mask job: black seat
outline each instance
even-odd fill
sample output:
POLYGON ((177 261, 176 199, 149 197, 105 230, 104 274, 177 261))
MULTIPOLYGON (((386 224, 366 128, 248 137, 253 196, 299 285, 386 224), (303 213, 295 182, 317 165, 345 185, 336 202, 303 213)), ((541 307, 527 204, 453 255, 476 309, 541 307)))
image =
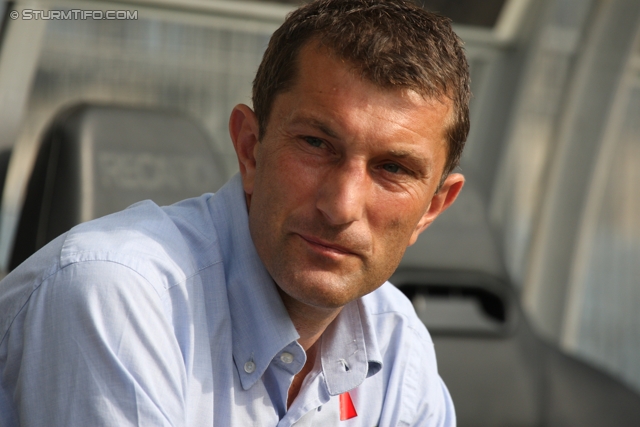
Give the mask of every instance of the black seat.
POLYGON ((521 308, 518 297, 501 265, 501 258, 485 217, 481 199, 470 183, 465 188, 456 204, 430 227, 416 244, 408 250, 399 268, 391 279, 413 302, 417 312, 431 333, 436 350, 439 371, 450 391, 455 404, 459 427, 505 427, 574 426, 587 427, 640 425, 640 396, 622 383, 596 368, 562 352, 555 346, 543 340, 531 329, 521 308))
POLYGON ((182 199, 217 190, 226 181, 224 166, 205 133, 199 125, 184 115, 173 111, 155 110, 125 106, 112 106, 81 104, 64 110, 54 118, 41 143, 29 182, 8 268, 13 269, 33 253, 55 237, 79 223, 120 210, 140 200, 151 199, 160 205, 167 205, 182 199))

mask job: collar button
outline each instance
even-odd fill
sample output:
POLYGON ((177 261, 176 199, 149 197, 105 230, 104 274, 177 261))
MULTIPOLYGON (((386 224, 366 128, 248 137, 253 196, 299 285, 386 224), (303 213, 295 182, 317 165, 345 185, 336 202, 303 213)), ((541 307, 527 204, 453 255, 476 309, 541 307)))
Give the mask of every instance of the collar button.
POLYGON ((256 366, 254 362, 253 361, 249 361, 244 364, 244 371, 248 374, 250 374, 254 372, 256 368, 256 366))
POLYGON ((283 352, 280 357, 280 359, 283 363, 287 364, 291 364, 294 360, 294 356, 290 353, 288 352, 283 352))

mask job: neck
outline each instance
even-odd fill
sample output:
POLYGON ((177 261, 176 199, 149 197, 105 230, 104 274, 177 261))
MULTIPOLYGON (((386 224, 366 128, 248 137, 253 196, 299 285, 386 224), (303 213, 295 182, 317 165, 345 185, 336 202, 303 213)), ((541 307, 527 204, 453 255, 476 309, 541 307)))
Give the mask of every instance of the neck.
POLYGON ((305 351, 308 351, 317 341, 329 325, 337 316, 343 307, 335 308, 321 308, 307 305, 290 297, 278 287, 278 291, 282 299, 286 309, 300 337, 298 341, 305 351))

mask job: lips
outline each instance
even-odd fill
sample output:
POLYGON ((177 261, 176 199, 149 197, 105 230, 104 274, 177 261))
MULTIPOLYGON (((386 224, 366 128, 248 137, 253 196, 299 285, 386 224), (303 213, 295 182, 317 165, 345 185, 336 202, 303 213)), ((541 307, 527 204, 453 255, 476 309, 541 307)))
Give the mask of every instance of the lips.
POLYGON ((325 241, 325 240, 312 236, 298 234, 301 239, 305 241, 315 249, 318 251, 330 253, 334 253, 337 255, 358 255, 356 252, 345 247, 340 245, 325 241))

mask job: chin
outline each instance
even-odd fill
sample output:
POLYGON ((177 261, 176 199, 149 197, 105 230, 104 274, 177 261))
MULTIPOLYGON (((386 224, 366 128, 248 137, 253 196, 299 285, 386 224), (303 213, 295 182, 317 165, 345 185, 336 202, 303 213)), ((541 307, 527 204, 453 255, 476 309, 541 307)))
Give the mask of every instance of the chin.
POLYGON ((303 274, 298 273, 289 280, 277 280, 276 282, 281 290, 291 298, 306 305, 318 308, 333 309, 339 308, 375 289, 373 288, 367 290, 363 289, 362 281, 347 280, 342 276, 338 277, 337 274, 325 272, 318 272, 303 274))

